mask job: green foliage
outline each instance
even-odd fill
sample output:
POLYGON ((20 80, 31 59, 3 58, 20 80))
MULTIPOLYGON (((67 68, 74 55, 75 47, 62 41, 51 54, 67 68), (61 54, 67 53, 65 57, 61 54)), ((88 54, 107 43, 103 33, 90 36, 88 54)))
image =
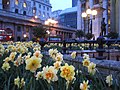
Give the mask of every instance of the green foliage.
POLYGON ((113 39, 119 38, 118 37, 118 33, 113 31, 109 32, 107 37, 113 39))
POLYGON ((47 35, 46 29, 47 31, 47 29, 41 25, 39 26, 33 27, 33 35, 37 38, 43 38, 41 37, 45 38, 47 35))
POLYGON ((84 32, 81 30, 77 30, 76 35, 76 36, 80 38, 84 36, 84 32))
POLYGON ((85 35, 88 40, 92 39, 94 35, 90 33, 88 33, 85 35))

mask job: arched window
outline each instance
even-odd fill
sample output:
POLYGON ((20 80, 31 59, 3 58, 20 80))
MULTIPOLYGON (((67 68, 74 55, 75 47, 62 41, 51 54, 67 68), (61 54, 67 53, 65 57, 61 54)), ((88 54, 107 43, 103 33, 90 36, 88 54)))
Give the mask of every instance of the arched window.
POLYGON ((27 6, 27 5, 24 1, 23 6, 25 9, 27 6))
POLYGON ((17 0, 15 0, 15 4, 18 5, 19 3, 19 1, 17 0))

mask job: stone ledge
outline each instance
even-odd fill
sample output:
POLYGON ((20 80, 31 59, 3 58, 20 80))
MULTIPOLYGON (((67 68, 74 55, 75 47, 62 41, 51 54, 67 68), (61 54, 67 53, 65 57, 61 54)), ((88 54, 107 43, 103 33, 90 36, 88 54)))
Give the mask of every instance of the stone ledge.
MULTIPOLYGON (((120 61, 108 60, 96 60, 95 58, 91 58, 90 61, 95 63, 97 67, 97 68, 108 69, 114 71, 120 71, 120 61)), ((64 55, 64 57, 63 57, 65 61, 68 61, 77 63, 82 64, 83 58, 79 56, 77 57, 75 58, 77 59, 72 59, 70 55, 64 55)))

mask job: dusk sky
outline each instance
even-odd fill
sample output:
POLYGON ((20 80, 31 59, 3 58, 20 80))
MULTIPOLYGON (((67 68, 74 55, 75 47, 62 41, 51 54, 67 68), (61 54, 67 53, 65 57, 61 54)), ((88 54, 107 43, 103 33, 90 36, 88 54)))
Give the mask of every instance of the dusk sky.
POLYGON ((52 11, 56 10, 61 9, 63 10, 67 8, 72 7, 72 0, 50 0, 50 2, 52 6, 52 11))

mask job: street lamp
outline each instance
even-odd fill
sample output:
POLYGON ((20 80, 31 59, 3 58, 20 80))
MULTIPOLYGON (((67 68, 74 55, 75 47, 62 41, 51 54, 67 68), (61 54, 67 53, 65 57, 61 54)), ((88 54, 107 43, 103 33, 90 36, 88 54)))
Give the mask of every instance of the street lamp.
POLYGON ((92 19, 94 20, 96 15, 97 15, 97 11, 95 10, 87 9, 86 11, 82 13, 82 16, 84 20, 84 34, 85 32, 85 20, 89 21, 88 22, 88 33, 91 33, 92 35, 92 19), (89 30, 89 26, 91 20, 90 31, 89 30), (92 18, 89 17, 92 16, 94 17, 92 18))
POLYGON ((45 26, 46 24, 49 28, 49 31, 51 31, 51 27, 56 24, 58 23, 58 21, 51 19, 49 19, 45 21, 45 26))

